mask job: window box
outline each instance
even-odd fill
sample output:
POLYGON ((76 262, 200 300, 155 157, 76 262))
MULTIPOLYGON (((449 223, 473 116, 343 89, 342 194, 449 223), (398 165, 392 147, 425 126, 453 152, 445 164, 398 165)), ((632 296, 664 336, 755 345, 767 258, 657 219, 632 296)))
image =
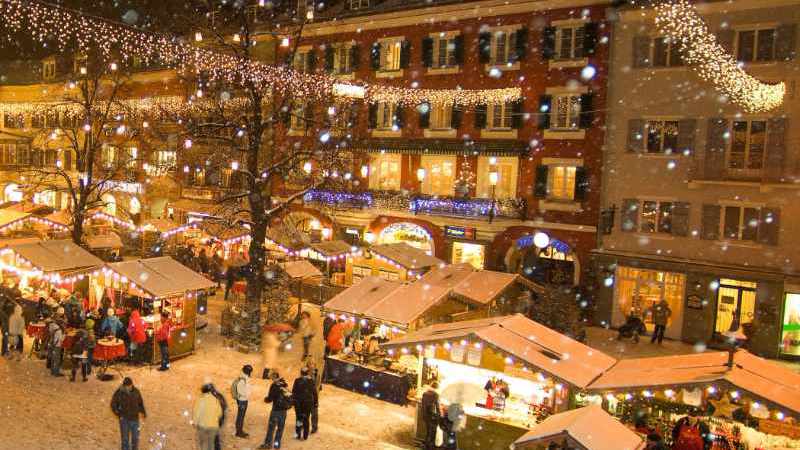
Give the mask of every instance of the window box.
POLYGON ((398 129, 399 130, 385 129, 380 130, 371 130, 371 136, 377 138, 397 138, 402 137, 402 131, 398 129))

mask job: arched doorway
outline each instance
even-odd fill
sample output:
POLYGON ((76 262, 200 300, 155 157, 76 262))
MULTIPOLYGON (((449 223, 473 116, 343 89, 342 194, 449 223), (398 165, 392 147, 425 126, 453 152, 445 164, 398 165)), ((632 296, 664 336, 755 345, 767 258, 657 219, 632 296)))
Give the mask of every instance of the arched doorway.
POLYGON ((9 183, 4 190, 4 202, 19 202, 23 200, 23 192, 19 189, 19 185, 15 183, 9 183))
POLYGON ((433 238, 428 230, 421 226, 410 222, 395 222, 382 229, 378 235, 377 240, 377 244, 388 244, 402 242, 424 251, 430 255, 434 255, 434 242, 433 238))
POLYGON ((535 282, 563 285, 578 285, 580 275, 580 261, 570 245, 542 231, 518 238, 506 253, 504 260, 506 266, 510 272, 520 273, 535 282))
POLYGON ((112 216, 116 217, 117 209, 117 204, 116 200, 114 196, 108 193, 101 196, 101 200, 103 203, 103 211, 112 216))

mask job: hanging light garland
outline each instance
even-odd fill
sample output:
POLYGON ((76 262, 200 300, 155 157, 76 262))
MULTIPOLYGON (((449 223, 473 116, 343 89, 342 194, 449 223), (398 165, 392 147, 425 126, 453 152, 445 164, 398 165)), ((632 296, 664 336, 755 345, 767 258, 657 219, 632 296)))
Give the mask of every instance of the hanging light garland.
POLYGON ((711 82, 734 103, 740 106, 749 113, 766 112, 781 105, 786 91, 785 83, 769 84, 760 81, 745 72, 735 59, 722 47, 689 0, 672 0, 655 6, 656 16, 655 23, 660 32, 674 42, 679 44, 682 55, 685 60, 703 80, 711 82))
MULTIPOLYGON (((390 101, 408 105, 415 105, 423 102, 452 103, 468 106, 480 104, 510 101, 521 97, 521 90, 517 88, 480 90, 433 90, 400 88, 358 83, 343 83, 336 78, 325 74, 302 73, 285 66, 270 65, 200 47, 186 39, 181 39, 162 34, 147 32, 99 18, 88 16, 78 11, 30 0, 1 0, 0 5, 0 25, 8 40, 14 39, 13 35, 24 33, 45 44, 57 35, 56 48, 60 51, 68 51, 68 43, 75 42, 79 51, 97 50, 107 59, 121 58, 126 61, 136 57, 148 62, 158 60, 169 66, 190 72, 207 74, 209 79, 239 85, 251 85, 264 92, 274 89, 297 97, 323 99, 331 95, 352 99, 362 98, 369 103, 390 101)), ((198 33, 194 40, 202 41, 202 34, 198 33)))

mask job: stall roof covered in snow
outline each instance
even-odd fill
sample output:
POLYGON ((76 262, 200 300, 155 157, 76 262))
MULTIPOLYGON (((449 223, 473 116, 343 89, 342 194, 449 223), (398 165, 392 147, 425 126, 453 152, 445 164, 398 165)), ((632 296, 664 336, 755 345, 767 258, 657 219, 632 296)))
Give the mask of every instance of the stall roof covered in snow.
POLYGON ((516 359, 554 376, 577 387, 584 388, 616 363, 614 358, 570 338, 533 321, 520 314, 515 315, 434 325, 409 334, 402 338, 391 341, 383 346, 393 348, 419 344, 423 345, 444 341, 462 339, 477 339, 494 346, 511 355, 516 359))
POLYGON ((201 222, 199 228, 202 232, 212 237, 223 240, 233 239, 250 235, 249 234, 249 230, 239 225, 229 224, 217 221, 209 220, 201 222))
POLYGON ((514 442, 513 449, 520 450, 540 448, 536 445, 549 443, 553 439, 568 438, 587 450, 636 450, 644 448, 645 444, 640 436, 604 411, 600 406, 592 405, 577 409, 553 415, 536 425, 527 433, 514 442))
POLYGON ((479 270, 467 263, 462 263, 433 269, 421 278, 420 282, 430 285, 446 287, 452 289, 451 293, 457 297, 468 302, 482 306, 488 305, 500 296, 509 288, 516 284, 521 284, 537 292, 543 292, 544 288, 526 279, 518 274, 514 274, 485 270, 479 270))
POLYGON ((90 249, 118 249, 124 246, 120 236, 114 233, 110 233, 108 234, 88 236, 85 238, 86 244, 90 249))
POLYGON ((319 253, 323 256, 328 257, 337 256, 349 253, 352 251, 353 247, 345 241, 339 240, 333 240, 331 241, 324 241, 310 244, 311 249, 319 253))
POLYGON ((321 277, 323 276, 322 272, 315 266, 307 260, 298 260, 296 261, 290 261, 282 264, 283 269, 284 269, 289 277, 295 279, 299 279, 321 277))
POLYGON ((168 219, 156 218, 145 221, 142 225, 142 228, 146 230, 152 230, 156 231, 160 233, 164 233, 182 227, 173 221, 168 219))
POLYGON ((413 270, 430 268, 444 263, 443 261, 405 243, 401 242, 400 243, 384 244, 372 246, 370 250, 374 253, 383 257, 401 266, 406 269, 413 270))
POLYGON ((16 209, 10 208, 6 208, 4 209, 0 209, 0 227, 4 227, 9 225, 13 223, 21 221, 31 216, 31 212, 23 212, 16 209))
POLYGON ((744 350, 738 350, 734 355, 732 367, 728 366, 729 354, 725 352, 705 353, 621 360, 616 365, 590 385, 589 389, 595 391, 610 391, 662 386, 705 385, 716 382, 725 382, 762 399, 800 413, 800 375, 775 363, 760 358, 744 350))
POLYGON ((325 303, 324 308, 328 310, 358 315, 362 315, 374 305, 381 301, 401 285, 400 283, 386 280, 376 276, 370 276, 364 278, 357 283, 333 297, 332 299, 325 303))
POLYGON ((69 240, 50 240, 33 242, 12 244, 5 247, 32 264, 31 265, 44 272, 62 272, 102 266, 103 261, 69 240))
POLYGON ((194 291, 210 289, 216 286, 216 284, 168 256, 111 263, 107 264, 108 268, 122 276, 126 277, 140 289, 155 298, 160 298, 180 295, 188 291, 194 291))

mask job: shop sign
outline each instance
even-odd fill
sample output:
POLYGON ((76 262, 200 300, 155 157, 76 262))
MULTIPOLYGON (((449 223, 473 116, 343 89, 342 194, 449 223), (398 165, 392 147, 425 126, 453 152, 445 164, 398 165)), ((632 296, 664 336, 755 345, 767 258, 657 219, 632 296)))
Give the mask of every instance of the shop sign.
POLYGON ((768 434, 786 436, 792 439, 800 439, 800 426, 790 424, 786 422, 770 419, 760 419, 758 427, 761 432, 768 434))
POLYGON ((446 225, 444 229, 445 236, 450 238, 474 240, 476 236, 476 229, 471 227, 459 227, 446 225))
POLYGON ((692 294, 686 297, 686 304, 687 308, 694 309, 702 310, 706 303, 699 295, 692 294))
POLYGON ((209 200, 214 200, 214 191, 209 189, 191 188, 183 188, 181 194, 182 197, 190 199, 209 200))

